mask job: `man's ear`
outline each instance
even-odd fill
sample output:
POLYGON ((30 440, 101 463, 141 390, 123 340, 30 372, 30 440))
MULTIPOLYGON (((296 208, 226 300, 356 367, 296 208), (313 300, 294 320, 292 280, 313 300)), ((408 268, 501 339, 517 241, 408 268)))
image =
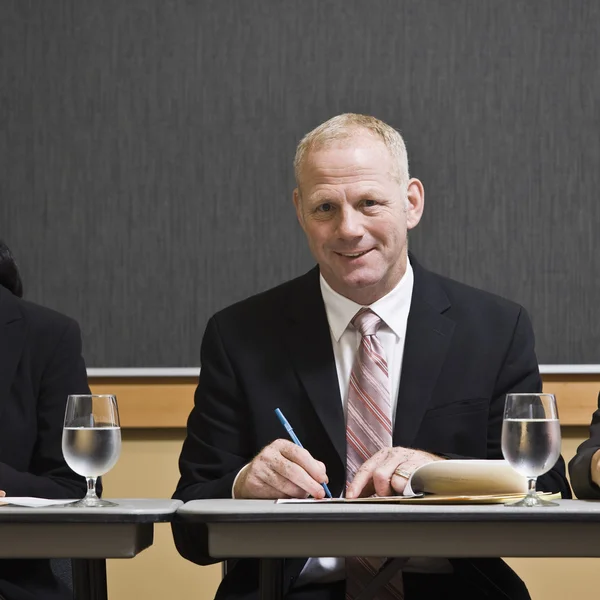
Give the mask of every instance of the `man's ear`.
POLYGON ((412 229, 417 226, 421 219, 424 208, 424 188, 422 182, 415 178, 411 178, 408 183, 407 196, 407 229, 412 229))
POLYGON ((304 217, 302 209, 302 199, 300 193, 299 188, 295 188, 293 192, 293 201, 295 208, 298 221, 301 227, 304 229, 304 217))

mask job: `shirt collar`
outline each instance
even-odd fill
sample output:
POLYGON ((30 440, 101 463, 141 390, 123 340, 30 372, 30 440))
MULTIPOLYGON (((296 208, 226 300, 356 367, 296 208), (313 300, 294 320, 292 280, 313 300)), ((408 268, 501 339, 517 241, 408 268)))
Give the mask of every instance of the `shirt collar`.
MULTIPOLYGON (((414 276, 410 261, 407 257, 407 267, 405 273, 400 281, 393 290, 368 307, 379 316, 398 338, 402 337, 406 330, 406 324, 413 290, 414 276)), ((320 274, 320 287, 330 328, 334 338, 337 343, 354 316, 363 306, 352 301, 333 290, 320 274)))

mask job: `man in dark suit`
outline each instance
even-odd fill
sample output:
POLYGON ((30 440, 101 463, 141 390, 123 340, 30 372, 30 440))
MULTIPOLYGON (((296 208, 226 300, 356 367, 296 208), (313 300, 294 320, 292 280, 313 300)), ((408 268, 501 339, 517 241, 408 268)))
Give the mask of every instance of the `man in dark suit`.
MULTIPOLYGON (((64 461, 61 448, 62 430, 66 401, 68 394, 89 393, 85 364, 82 357, 79 327, 73 319, 21 299, 22 287, 18 273, 7 248, 0 241, 0 488, 7 496, 33 496, 59 499, 66 498, 82 498, 86 489, 85 480, 73 472, 64 461)), ((9 600, 66 600, 73 597, 65 585, 54 576, 48 560, 7 560, 0 560, 0 597, 9 600)))
MULTIPOLYGON (((322 481, 328 482, 334 496, 390 495, 403 492, 407 478, 420 464, 452 457, 501 459, 500 437, 505 393, 541 390, 531 323, 521 306, 426 271, 407 250, 407 232, 419 223, 425 198, 421 181, 409 177, 405 146, 397 131, 374 118, 349 114, 333 118, 304 137, 296 151, 295 170, 298 184, 293 197, 297 215, 319 266, 305 275, 222 311, 209 320, 201 349, 202 371, 180 459, 181 478, 175 496, 185 501, 202 498, 242 498, 323 497, 322 481), (279 406, 306 447, 302 449, 287 441, 273 411, 279 406)), ((404 597, 408 600, 427 598, 529 598, 523 582, 499 559, 459 560, 411 560, 377 598, 404 597)), ((352 599, 365 571, 378 569, 369 560, 311 559, 286 560, 284 585, 287 598, 343 598, 346 590, 352 599)), ((221 584, 217 598, 257 598, 258 574, 256 560, 239 560, 221 584)), ((212 562, 203 543, 202 529, 175 525, 173 534, 181 555, 202 565, 212 562)), ((570 495, 562 460, 539 480, 539 488, 570 495)))
POLYGON ((593 413, 589 439, 584 442, 578 447, 577 452, 569 464, 569 471, 573 490, 576 496, 581 499, 600 499, 600 392, 598 398, 598 409, 593 413))

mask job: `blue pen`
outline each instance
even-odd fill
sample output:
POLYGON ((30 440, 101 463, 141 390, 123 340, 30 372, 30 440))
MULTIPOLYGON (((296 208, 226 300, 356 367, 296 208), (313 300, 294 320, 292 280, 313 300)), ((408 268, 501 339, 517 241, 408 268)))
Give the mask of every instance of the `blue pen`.
MULTIPOLYGON (((291 426, 279 408, 275 408, 275 412, 279 420, 283 426, 286 430, 293 442, 300 447, 303 448, 302 444, 296 435, 291 426)), ((328 498, 332 498, 332 495, 326 483, 322 483, 323 488, 328 498)))

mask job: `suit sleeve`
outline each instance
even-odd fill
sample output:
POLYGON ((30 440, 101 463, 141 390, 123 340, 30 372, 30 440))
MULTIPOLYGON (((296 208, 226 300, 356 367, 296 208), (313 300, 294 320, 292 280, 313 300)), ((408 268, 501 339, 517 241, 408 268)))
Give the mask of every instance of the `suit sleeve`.
POLYGON ((63 328, 43 370, 36 407, 37 423, 37 438, 28 471, 19 471, 4 463, 0 463, 0 486, 9 496, 32 496, 52 498, 81 498, 85 493, 85 479, 77 475, 67 466, 62 454, 62 431, 67 395, 89 393, 85 364, 81 352, 81 338, 78 325, 69 318, 67 325, 63 328))
MULTIPOLYGON (((502 458, 501 443, 501 433, 506 393, 538 393, 542 391, 542 384, 535 352, 535 342, 533 330, 530 320, 525 310, 521 309, 514 329, 513 336, 498 376, 490 409, 488 425, 488 458, 502 458)), ((572 494, 567 480, 564 460, 561 455, 557 462, 551 470, 537 479, 537 489, 541 491, 560 492, 563 498, 571 498, 572 494)))
MULTIPOLYGON (((180 478, 174 497, 185 502, 197 499, 222 498, 231 498, 234 479, 242 467, 251 459, 254 446, 250 432, 254 429, 251 424, 244 393, 226 350, 217 323, 217 318, 213 317, 208 323, 201 347, 201 373, 194 399, 194 406, 187 422, 187 433, 179 460, 180 478)), ((216 561, 208 556, 203 527, 173 524, 174 541, 181 555, 199 564, 209 564, 216 561)))
POLYGON ((589 439, 582 443, 578 448, 575 457, 569 462, 569 472, 574 492, 577 497, 583 499, 600 499, 600 487, 591 479, 591 463, 593 455, 600 449, 600 393, 598 399, 598 409, 594 412, 590 428, 590 434, 589 439))

